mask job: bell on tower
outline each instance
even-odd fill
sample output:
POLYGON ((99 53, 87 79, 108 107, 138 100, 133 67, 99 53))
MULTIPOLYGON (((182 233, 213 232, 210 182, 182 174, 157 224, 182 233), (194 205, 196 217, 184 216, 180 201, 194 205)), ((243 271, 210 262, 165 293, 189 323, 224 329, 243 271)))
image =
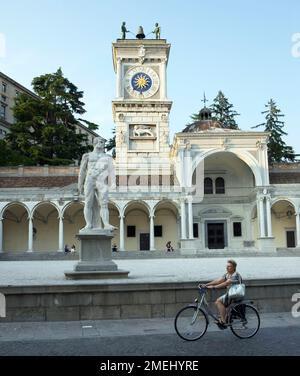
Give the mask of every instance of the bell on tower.
POLYGON ((145 37, 144 30, 143 32, 143 27, 141 26, 139 26, 136 36, 137 39, 144 39, 145 37))

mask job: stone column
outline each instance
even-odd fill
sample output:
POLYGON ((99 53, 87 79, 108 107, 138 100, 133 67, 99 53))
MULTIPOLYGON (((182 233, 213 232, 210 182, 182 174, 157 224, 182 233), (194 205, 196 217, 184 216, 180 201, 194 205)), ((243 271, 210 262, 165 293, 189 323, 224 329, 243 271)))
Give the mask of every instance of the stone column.
POLYGON ((300 249, 300 218, 299 216, 300 214, 298 213, 295 214, 296 224, 296 247, 299 247, 300 249))
POLYGON ((161 67, 160 71, 162 72, 160 74, 161 78, 160 77, 161 84, 161 99, 166 99, 167 97, 167 93, 166 76, 166 58, 162 59, 161 67))
POLYGON ((268 196, 266 198, 266 205, 267 223, 267 235, 268 237, 272 237, 272 227, 271 210, 271 203, 270 205, 271 198, 272 197, 268 196))
POLYGON ((120 239, 120 249, 118 250, 123 251, 125 251, 125 245, 124 228, 124 216, 122 215, 119 216, 120 222, 120 226, 119 224, 120 231, 120 235, 119 233, 120 239))
POLYGON ((186 239, 186 220, 185 205, 185 201, 183 198, 181 201, 181 239, 186 239))
POLYGON ((155 249, 154 231, 154 215, 151 213, 149 217, 150 217, 150 251, 154 251, 155 249))
POLYGON ((185 179, 186 174, 185 173, 185 151, 186 150, 182 149, 179 151, 180 159, 180 165, 181 181, 181 187, 185 187, 186 184, 185 179))
POLYGON ((260 237, 265 237, 265 227, 264 210, 264 199, 263 197, 259 197, 258 200, 258 207, 259 217, 260 233, 260 237))
POLYGON ((116 81, 116 97, 118 98, 122 97, 122 88, 121 71, 122 68, 121 63, 121 58, 118 58, 117 61, 116 81))
POLYGON ((33 252, 33 219, 31 213, 28 218, 29 219, 28 224, 28 248, 27 252, 33 252))
POLYGON ((60 214, 59 219, 59 237, 58 252, 63 252, 64 250, 64 229, 63 222, 63 218, 60 214))
POLYGON ((0 253, 3 252, 3 218, 0 218, 0 253))
POLYGON ((193 233, 193 212, 192 201, 192 197, 189 197, 188 200, 188 213, 189 235, 189 239, 193 239, 194 238, 193 233))

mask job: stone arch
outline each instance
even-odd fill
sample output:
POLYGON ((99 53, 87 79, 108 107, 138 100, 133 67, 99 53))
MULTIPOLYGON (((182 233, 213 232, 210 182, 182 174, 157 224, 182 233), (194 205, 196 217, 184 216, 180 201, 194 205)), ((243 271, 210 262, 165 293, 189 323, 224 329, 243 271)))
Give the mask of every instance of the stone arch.
POLYGON ((289 198, 282 196, 278 197, 277 197, 273 199, 271 203, 271 207, 277 203, 277 202, 281 201, 285 201, 289 202, 294 208, 296 212, 297 209, 297 207, 296 203, 295 203, 289 198))
POLYGON ((22 202, 15 201, 11 202, 4 207, 1 212, 1 216, 3 219, 3 251, 8 252, 12 251, 15 252, 23 252, 27 250, 28 246, 28 220, 30 211, 28 207, 22 202))
POLYGON ((271 206, 272 230, 273 235, 275 239, 275 246, 278 248, 286 248, 290 247, 292 248, 296 247, 296 213, 297 207, 294 202, 290 199, 283 197, 278 197, 272 201, 271 206))
POLYGON ((155 236, 155 250, 166 250, 166 243, 171 240, 171 244, 174 249, 178 249, 180 246, 179 213, 179 208, 177 203, 171 200, 161 200, 155 205, 154 210, 154 226, 160 226, 161 231, 162 229, 161 236, 155 236))
POLYGON ((84 201, 73 201, 75 200, 68 202, 61 208, 61 212, 62 216, 63 216, 66 210, 71 206, 76 203, 81 204, 83 207, 84 205, 84 201))
POLYGON ((31 213, 33 216, 35 211, 38 207, 39 207, 46 204, 53 206, 57 211, 59 214, 61 211, 61 209, 53 202, 49 200, 45 201, 42 201, 38 203, 32 208, 31 213))
POLYGON ((150 213, 150 207, 146 201, 142 200, 132 200, 125 204, 123 211, 124 215, 129 206, 133 205, 134 204, 140 204, 146 208, 148 212, 149 215, 150 213))
POLYGON ((65 205, 62 209, 63 225, 63 235, 64 245, 68 245, 70 248, 73 244, 77 250, 80 248, 80 243, 76 236, 80 229, 82 229, 85 225, 84 217, 83 212, 84 202, 80 201, 71 201, 65 205))
POLYGON ((3 207, 0 212, 0 218, 2 217, 3 219, 3 215, 6 210, 7 209, 11 206, 14 205, 18 205, 23 206, 29 216, 30 212, 30 210, 28 206, 24 203, 19 201, 13 201, 11 202, 10 202, 3 207))
POLYGON ((33 251, 57 251, 59 246, 58 242, 59 220, 60 210, 58 206, 54 203, 50 201, 42 201, 34 206, 31 213, 32 217, 34 231, 33 244, 33 251))
POLYGON ((191 170, 190 175, 187 180, 188 184, 192 185, 192 180, 193 174, 199 163, 204 160, 208 157, 214 154, 221 152, 231 153, 235 155, 244 162, 246 163, 251 170, 255 178, 255 182, 256 186, 263 186, 263 178, 261 173, 261 169, 255 157, 247 151, 235 150, 234 149, 230 150, 224 150, 219 148, 207 150, 201 153, 197 153, 192 160, 192 166, 191 170))
POLYGON ((149 221, 150 207, 145 201, 141 200, 134 200, 127 203, 124 208, 124 215, 125 245, 125 249, 129 251, 138 250, 140 249, 141 240, 144 234, 149 234, 149 221), (135 236, 127 236, 127 230, 128 226, 135 226, 135 236))

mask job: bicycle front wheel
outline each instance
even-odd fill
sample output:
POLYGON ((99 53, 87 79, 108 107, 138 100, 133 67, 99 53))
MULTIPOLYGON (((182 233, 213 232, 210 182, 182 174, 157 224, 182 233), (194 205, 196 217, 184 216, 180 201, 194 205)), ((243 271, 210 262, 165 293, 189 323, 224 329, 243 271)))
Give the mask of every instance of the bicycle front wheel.
POLYGON ((189 306, 185 307, 178 312, 175 318, 175 322, 174 323, 177 334, 183 339, 187 341, 194 341, 200 339, 205 333, 207 329, 208 323, 206 316, 203 310, 195 305, 196 306, 189 306))
POLYGON ((250 338, 254 336, 258 332, 260 325, 260 319, 258 311, 252 305, 240 303, 234 306, 231 311, 229 319, 231 330, 236 337, 243 339, 250 338))

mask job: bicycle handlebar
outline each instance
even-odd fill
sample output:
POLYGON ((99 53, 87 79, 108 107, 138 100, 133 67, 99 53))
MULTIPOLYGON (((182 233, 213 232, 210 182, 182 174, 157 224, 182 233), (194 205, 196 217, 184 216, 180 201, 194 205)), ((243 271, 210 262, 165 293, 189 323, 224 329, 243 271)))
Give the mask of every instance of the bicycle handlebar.
POLYGON ((199 292, 202 293, 206 292, 208 289, 206 286, 200 286, 198 285, 199 292))

